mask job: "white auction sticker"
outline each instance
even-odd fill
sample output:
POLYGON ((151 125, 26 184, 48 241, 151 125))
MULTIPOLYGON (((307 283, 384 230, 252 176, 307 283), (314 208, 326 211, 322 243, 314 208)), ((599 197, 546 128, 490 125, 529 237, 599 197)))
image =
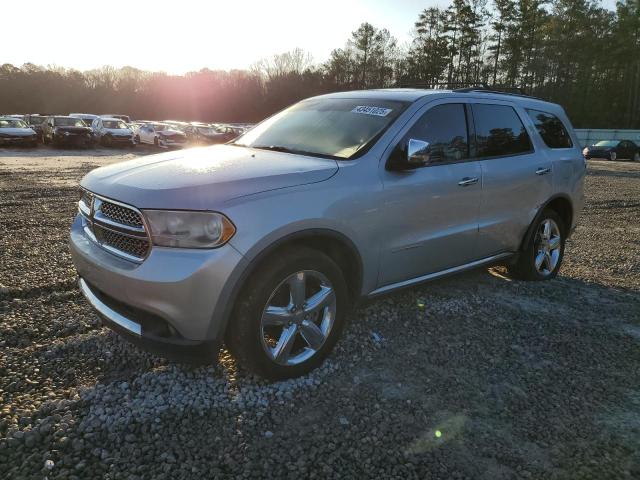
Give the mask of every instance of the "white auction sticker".
POLYGON ((382 116, 386 116, 393 110, 387 108, 372 106, 357 106, 350 112, 354 113, 365 114, 369 115, 382 116))

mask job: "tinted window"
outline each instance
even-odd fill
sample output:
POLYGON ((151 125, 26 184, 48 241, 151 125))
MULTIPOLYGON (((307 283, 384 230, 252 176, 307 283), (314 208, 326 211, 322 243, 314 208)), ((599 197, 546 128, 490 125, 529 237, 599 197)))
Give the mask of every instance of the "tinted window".
POLYGON ((534 110, 526 110, 532 120, 538 132, 547 146, 551 148, 569 148, 573 146, 570 136, 562 123, 556 116, 545 112, 534 110))
POLYGON ((406 138, 427 141, 431 146, 430 164, 460 161, 469 157, 468 152, 468 139, 465 110, 463 104, 444 104, 433 107, 422 116, 411 129, 406 138))
POLYGON ((532 150, 531 142, 523 124, 513 108, 509 106, 481 104, 474 104, 473 108, 476 136, 477 157, 492 157, 524 153, 532 150))

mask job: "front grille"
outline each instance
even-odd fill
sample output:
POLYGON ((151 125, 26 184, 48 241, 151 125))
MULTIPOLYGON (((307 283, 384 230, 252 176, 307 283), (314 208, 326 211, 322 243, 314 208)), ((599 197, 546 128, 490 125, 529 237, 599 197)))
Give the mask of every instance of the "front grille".
POLYGON ((104 216, 115 222, 137 227, 143 227, 143 222, 140 214, 135 211, 117 204, 111 203, 107 201, 103 201, 100 206, 100 210, 104 216))
POLYGON ((137 258, 142 258, 146 257, 149 247, 148 240, 131 237, 126 235, 103 227, 97 224, 94 224, 94 234, 98 242, 102 244, 137 258))
POLYGON ((133 208, 96 196, 84 189, 79 204, 79 210, 83 214, 86 234, 101 246, 112 253, 122 256, 128 259, 140 262, 144 260, 150 251, 151 243, 140 212, 133 208))

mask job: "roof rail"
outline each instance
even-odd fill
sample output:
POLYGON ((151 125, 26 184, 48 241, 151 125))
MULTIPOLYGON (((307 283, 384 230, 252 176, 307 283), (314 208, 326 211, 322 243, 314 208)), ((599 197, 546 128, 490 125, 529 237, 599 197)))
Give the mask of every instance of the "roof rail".
POLYGON ((481 86, 483 87, 470 87, 454 89, 453 92, 466 93, 488 93, 508 95, 543 100, 538 97, 530 95, 524 93, 523 89, 519 87, 499 86, 494 86, 490 87, 486 85, 481 86))
POLYGON ((446 89, 449 89, 455 92, 462 93, 489 93, 510 95, 536 99, 541 98, 526 94, 522 88, 518 87, 510 86, 494 85, 490 86, 483 82, 404 82, 399 84, 400 88, 446 89))
POLYGON ((401 82, 399 85, 400 88, 411 88, 434 89, 448 89, 471 88, 489 88, 487 84, 480 82, 416 82, 411 81, 407 82, 401 82))

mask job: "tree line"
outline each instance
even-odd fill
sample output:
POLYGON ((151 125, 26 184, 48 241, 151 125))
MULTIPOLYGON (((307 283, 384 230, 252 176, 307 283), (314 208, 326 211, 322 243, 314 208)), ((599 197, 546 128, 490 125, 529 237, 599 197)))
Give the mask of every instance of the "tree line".
POLYGON ((324 63, 315 63, 308 53, 297 49, 262 60, 245 70, 217 71, 206 69, 181 75, 144 71, 130 67, 119 68, 105 67, 85 72, 69 69, 26 64, 20 67, 5 64, 0 67, 0 113, 60 113, 125 113, 137 118, 240 122, 257 121, 302 98, 333 91, 368 88, 415 86, 429 88, 486 85, 510 88, 564 105, 576 128, 640 128, 640 2, 636 0, 619 0, 613 12, 592 0, 453 0, 447 8, 427 8, 417 15, 410 42, 401 45, 386 29, 363 23, 351 34, 342 47, 335 49, 324 63))

